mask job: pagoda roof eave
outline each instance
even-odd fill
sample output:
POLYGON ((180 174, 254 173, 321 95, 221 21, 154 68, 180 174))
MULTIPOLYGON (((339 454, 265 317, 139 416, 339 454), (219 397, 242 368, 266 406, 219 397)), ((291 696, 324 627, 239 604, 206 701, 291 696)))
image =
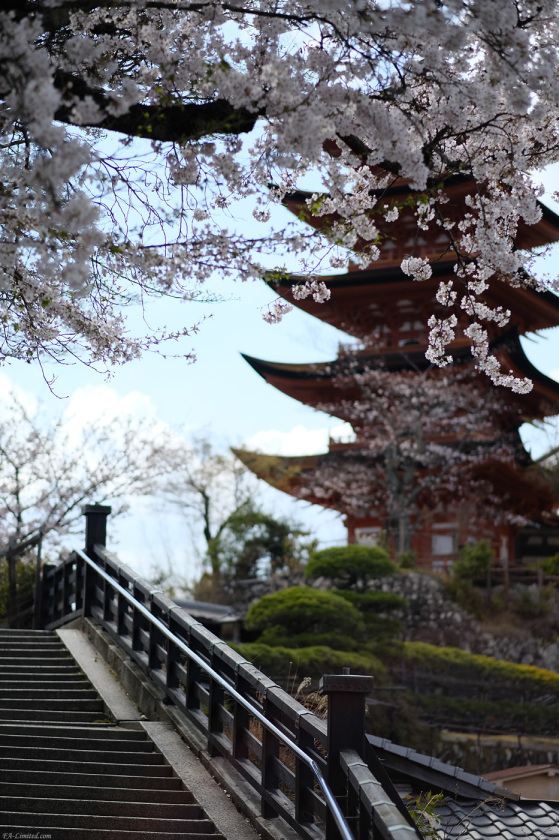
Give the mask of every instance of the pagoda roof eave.
POLYGON ((323 461, 329 457, 329 453, 303 456, 286 456, 268 455, 244 449, 232 448, 233 454, 258 478, 266 482, 271 486, 296 498, 305 500, 312 504, 316 504, 342 511, 341 507, 335 504, 335 500, 327 500, 315 498, 312 494, 303 496, 299 490, 301 473, 310 473, 321 465, 323 461))
MULTIPOLYGON (((531 226, 521 221, 520 226, 525 230, 539 230, 543 242, 535 243, 532 247, 551 243, 559 239, 559 215, 538 200, 537 205, 542 214, 540 220, 531 226)), ((372 190, 370 194, 372 198, 394 198, 420 194, 425 191, 412 189, 409 184, 404 182, 400 178, 400 182, 393 185, 387 189, 372 190)), ((296 208, 304 207, 308 210, 307 200, 312 198, 316 191, 295 190, 286 194, 283 200, 284 206, 291 212, 296 214, 296 208)), ((452 193, 463 193, 468 192, 474 180, 471 176, 459 175, 453 175, 444 180, 444 191, 452 193)), ((320 217, 313 217, 311 223, 320 222, 320 217)))
MULTIPOLYGON (((431 262, 432 276, 420 283, 412 281, 401 269, 400 265, 384 265, 381 261, 373 267, 332 275, 315 276, 287 275, 279 279, 267 280, 277 294, 302 311, 352 335, 357 333, 352 322, 352 311, 356 308, 360 315, 364 306, 382 302, 383 298, 391 302, 409 298, 421 304, 426 301, 432 301, 433 309, 437 308, 435 297, 440 281, 445 279, 456 280, 454 260, 436 260, 431 262), (301 299, 293 298, 292 289, 310 279, 323 282, 332 294, 330 301, 316 302, 311 296, 301 299), (374 289, 374 298, 370 295, 374 289)), ((550 291, 540 291, 527 287, 514 287, 494 277, 484 298, 490 306, 500 306, 513 312, 517 318, 520 314, 526 327, 522 332, 532 332, 559 326, 559 297, 550 291)))
MULTIPOLYGON (((359 391, 348 383, 347 387, 340 387, 335 381, 337 376, 348 373, 343 358, 327 362, 297 364, 265 361, 243 354, 243 357, 264 380, 289 396, 307 405, 318 407, 322 404, 333 405, 347 399, 358 399, 359 391)), ((559 383, 539 371, 527 358, 521 344, 517 330, 513 329, 491 342, 491 352, 497 355, 503 367, 518 376, 531 379, 534 385, 532 392, 524 395, 514 395, 522 412, 524 421, 559 415, 559 383)), ((382 368, 388 372, 420 371, 437 370, 425 357, 425 348, 402 350, 354 358, 356 365, 350 373, 358 373, 370 367, 382 368)), ((463 345, 449 349, 456 365, 474 365, 469 346, 463 345)))
MULTIPOLYGON (((383 189, 375 191, 371 191, 371 196, 408 196, 421 193, 421 190, 412 189, 410 185, 402 181, 387 189, 383 189)), ((286 194, 283 200, 285 205, 289 202, 300 205, 304 204, 316 194, 316 191, 309 191, 298 189, 286 194)), ((463 175, 452 175, 444 181, 445 188, 458 188, 466 186, 474 182, 474 180, 471 176, 463 175)), ((546 220, 555 225, 559 231, 559 215, 542 202, 537 201, 538 206, 546 220)))
MULTIPOLYGON (((312 476, 314 471, 324 466, 336 469, 344 467, 346 456, 365 464, 371 456, 367 450, 350 448, 346 451, 332 451, 315 455, 301 456, 277 456, 239 449, 231 449, 242 463, 260 479, 277 489, 301 500, 333 509, 345 514, 350 512, 342 496, 334 493, 320 497, 312 491, 312 476)), ((498 459, 493 462, 490 456, 485 463, 481 463, 475 472, 478 478, 490 481, 491 485, 501 493, 510 497, 510 502, 535 520, 548 509, 550 514, 553 507, 557 505, 557 493, 549 483, 534 473, 532 464, 510 463, 498 459)), ((486 445, 489 451, 493 443, 488 441, 486 445)))

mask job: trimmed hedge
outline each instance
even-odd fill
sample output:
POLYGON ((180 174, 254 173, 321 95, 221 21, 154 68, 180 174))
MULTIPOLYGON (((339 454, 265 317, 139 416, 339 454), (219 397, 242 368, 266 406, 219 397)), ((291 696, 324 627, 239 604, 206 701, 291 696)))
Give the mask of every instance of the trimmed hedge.
POLYGON ((408 695, 407 699, 411 707, 418 711, 422 720, 433 722, 438 725, 454 727, 466 726, 504 732, 521 732, 536 735, 557 735, 559 731, 559 717, 556 706, 531 703, 519 703, 507 700, 496 701, 446 697, 442 695, 408 695))
POLYGON ((364 592, 372 579, 394 574, 396 570, 395 566, 386 550, 379 547, 352 544, 347 546, 330 548, 319 551, 311 555, 305 569, 305 575, 307 579, 312 580, 322 576, 336 582, 339 588, 355 588, 364 592))
POLYGON ((472 681, 487 682, 489 686, 493 685, 508 686, 531 693, 553 694, 559 698, 559 674, 534 666, 517 664, 478 654, 472 654, 457 648, 440 647, 420 642, 403 642, 406 662, 434 675, 443 675, 455 678, 471 679, 472 681))
POLYGON ((290 647, 308 646, 309 642, 313 637, 320 638, 327 634, 328 645, 342 649, 364 638, 365 629, 363 619, 358 609, 335 593, 316 590, 305 586, 297 586, 264 596, 250 607, 246 616, 245 625, 247 629, 265 633, 264 638, 256 640, 268 645, 282 645, 290 647))
POLYGON ((343 667, 350 667, 351 673, 373 675, 380 680, 386 677, 386 669, 378 659, 370 654, 362 652, 345 652, 322 646, 303 647, 299 648, 273 647, 258 643, 234 644, 232 647, 271 678, 284 678, 302 679, 307 676, 316 679, 328 673, 340 673, 343 667))

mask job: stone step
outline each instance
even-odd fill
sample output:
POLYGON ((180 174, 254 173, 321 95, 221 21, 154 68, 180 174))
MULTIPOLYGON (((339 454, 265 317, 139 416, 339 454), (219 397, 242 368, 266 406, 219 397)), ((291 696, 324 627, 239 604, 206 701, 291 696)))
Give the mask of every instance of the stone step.
POLYGON ((43 640, 47 641, 52 640, 60 640, 54 631, 42 630, 13 629, 11 628, 0 628, 0 640, 12 639, 21 640, 33 640, 39 643, 43 640))
POLYGON ((45 834, 45 827, 52 829, 72 827, 79 828, 151 832, 182 832, 187 835, 191 833, 208 834, 215 834, 215 826, 210 820, 206 819, 193 820, 152 818, 147 817, 109 816, 100 816, 88 814, 60 814, 53 810, 54 803, 50 803, 50 809, 44 813, 4 811, 0 813, 0 825, 10 826, 16 822, 22 823, 28 827, 40 827, 45 834))
POLYGON ((82 773, 86 775, 94 775, 108 772, 114 776, 139 777, 143 776, 160 777, 167 777, 172 775, 171 768, 165 764, 150 764, 97 761, 90 761, 86 764, 82 761, 65 760, 63 753, 58 759, 19 758, 15 757, 3 758, 1 764, 3 771, 13 770, 30 771, 41 768, 43 775, 59 773, 82 773))
MULTIPOLYGON (((34 759, 48 761, 57 760, 68 762, 77 762, 85 765, 91 763, 121 764, 128 765, 138 764, 149 765, 162 765, 164 761, 160 753, 154 751, 150 752, 134 752, 105 749, 90 750, 78 747, 76 738, 76 747, 72 749, 60 746, 43 747, 40 742, 33 746, 18 746, 14 748, 13 744, 4 745, 0 742, 0 757, 1 761, 12 758, 25 759, 34 759)), ((101 747, 104 742, 100 742, 101 747)))
POLYGON ((52 641, 37 645, 33 643, 13 642, 6 642, 2 643, 0 639, 0 657, 4 658, 13 656, 17 657, 26 656, 33 657, 46 656, 51 658, 69 657, 68 651, 60 642, 52 641))
POLYGON ((49 701, 53 700, 88 699, 98 699, 98 694, 87 681, 82 681, 82 687, 70 683, 70 687, 65 688, 64 685, 56 688, 38 687, 31 688, 13 687, 9 688, 5 687, 0 683, 0 704, 4 700, 10 700, 17 703, 18 708, 23 700, 29 701, 40 700, 49 701))
POLYGON ((26 668, 22 666, 19 668, 11 668, 0 671, 0 683, 7 683, 11 684, 19 682, 24 678, 27 683, 40 685, 47 683, 77 679, 83 679, 83 674, 76 666, 72 667, 68 666, 53 668, 46 667, 42 668, 36 668, 31 672, 26 668))
MULTIPOLYGON (((121 805, 125 807, 129 803, 139 803, 151 805, 155 802, 159 804, 188 805, 197 805, 192 794, 179 784, 172 788, 163 788, 159 786, 153 790, 148 787, 130 787, 104 786, 89 787, 83 784, 77 785, 63 784, 12 782, 3 782, 2 787, 2 792, 5 797, 38 799, 47 798, 52 801, 59 800, 64 801, 68 799, 81 801, 90 800, 100 800, 106 803, 116 803, 117 808, 121 805)), ((161 780, 157 779, 158 785, 161 780)))
POLYGON ((98 722, 106 726, 110 722, 102 711, 67 711, 57 710, 53 711, 26 709, 21 710, 15 709, 0 709, 0 723, 3 722, 11 724, 20 724, 25 721, 32 723, 36 723, 40 721, 47 723, 66 723, 70 726, 74 724, 82 725, 98 722))
MULTIPOLYGON (((54 800, 56 800, 56 813, 61 814, 70 814, 139 817, 163 817, 168 819, 195 820, 204 818, 203 810, 198 804, 172 803, 150 801, 112 800, 107 801, 105 797, 95 799, 75 798, 49 797, 47 792, 47 797, 39 798, 31 794, 23 796, 6 795, 0 797, 0 812, 12 811, 44 814, 52 810, 54 800)), ((66 789, 62 788, 60 793, 64 794, 66 789)))
MULTIPOLYGON (((191 833, 179 832, 131 831, 122 830, 90 829, 73 827, 69 828, 54 826, 55 835, 51 833, 53 840, 92 840, 224 840, 223 835, 216 833, 205 833, 197 832, 191 833)), ((9 829, 8 835, 12 838, 22 838, 30 836, 29 826, 12 824, 3 826, 0 820, 0 826, 9 829)))
POLYGON ((76 690, 82 688, 88 690, 92 690, 91 683, 81 674, 77 674, 73 676, 71 675, 65 680, 58 680, 51 685, 32 681, 19 680, 11 682, 4 681, 0 675, 0 692, 8 691, 11 685, 17 691, 37 692, 52 691, 76 690))
POLYGON ((104 772, 93 773, 91 771, 87 773, 60 771, 53 777, 46 779, 44 770, 38 769, 6 769, 3 762, 0 768, 0 782, 13 782, 35 784, 40 783, 60 785, 96 787, 145 788, 155 791, 162 790, 180 790, 183 786, 178 778, 173 776, 143 775, 128 776, 112 773, 113 768, 103 767, 104 772))
POLYGON ((8 655, 4 651, 0 653, 0 669, 2 670, 18 666, 29 671, 37 666, 42 667, 50 666, 59 667, 70 666, 75 668, 75 662, 70 656, 63 654, 61 655, 53 654, 49 651, 44 655, 39 654, 27 657, 22 655, 20 650, 12 656, 8 655))
POLYGON ((0 749, 4 748, 12 750, 12 754, 20 754, 19 750, 29 748, 65 750, 85 750, 93 752, 108 750, 113 753, 120 752, 143 754, 151 754, 154 750, 152 742, 145 740, 135 740, 129 739, 117 740, 112 738, 105 741, 97 738, 69 737, 72 730, 68 730, 68 737, 56 736, 5 734, 0 726, 0 749))
POLYGON ((76 663, 70 656, 51 656, 49 651, 44 655, 22 656, 20 651, 17 656, 6 656, 0 655, 0 671, 12 670, 16 671, 20 668, 29 672, 41 667, 58 668, 76 668, 76 663))
POLYGON ((0 635, 0 655, 4 656, 6 651, 17 651, 21 653, 25 653, 32 652, 38 655, 47 652, 64 652, 64 648, 59 641, 55 639, 51 640, 45 640, 39 643, 32 641, 4 640, 0 635))
POLYGON ((60 697, 56 698, 38 695, 29 699, 13 697, 8 693, 5 695, 0 694, 0 711, 15 708, 18 710, 44 710, 49 713, 59 711, 63 711, 67 713, 82 712, 103 712, 104 708, 103 700, 99 699, 97 694, 94 690, 91 697, 83 697, 82 692, 78 692, 78 697, 74 698, 60 697))
POLYGON ((43 724, 32 723, 28 724, 19 723, 9 724, 0 724, 0 735, 18 735, 56 738, 61 737, 106 739, 148 742, 146 734, 143 730, 127 729, 110 723, 84 726, 74 725, 70 727, 47 723, 43 724))
POLYGON ((62 840, 225 840, 143 730, 117 726, 107 719, 103 701, 55 635, 43 635, 40 640, 17 633, 9 638, 0 631, 0 836, 23 837, 39 834, 62 840))

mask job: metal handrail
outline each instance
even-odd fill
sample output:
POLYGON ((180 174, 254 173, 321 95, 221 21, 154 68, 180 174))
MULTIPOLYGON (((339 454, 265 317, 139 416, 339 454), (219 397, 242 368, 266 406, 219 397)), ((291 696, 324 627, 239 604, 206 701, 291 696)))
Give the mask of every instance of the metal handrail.
POLYGON ((79 556, 113 587, 116 591, 120 593, 170 640, 250 713, 256 717, 265 728, 281 741, 302 761, 310 768, 324 796, 327 805, 330 809, 333 818, 344 840, 355 840, 355 839, 333 794, 314 760, 272 723, 266 717, 219 674, 215 671, 197 654, 193 651, 173 633, 140 602, 82 551, 76 548, 75 553, 79 556))

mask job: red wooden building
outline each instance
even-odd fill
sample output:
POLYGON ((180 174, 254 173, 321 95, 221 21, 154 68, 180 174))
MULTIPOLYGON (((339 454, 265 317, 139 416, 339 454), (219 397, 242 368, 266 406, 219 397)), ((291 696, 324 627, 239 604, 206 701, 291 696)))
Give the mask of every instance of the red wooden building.
MULTIPOLYGON (((380 257, 370 267, 324 278, 332 294, 328 303, 292 299, 291 288, 304 278, 289 276, 277 282, 277 293, 305 311, 347 333, 358 344, 327 364, 283 364, 246 357, 248 362, 269 384, 295 399, 351 423, 356 437, 350 441, 330 441, 328 453, 302 457, 282 457, 239 451, 235 454, 257 475, 282 491, 344 513, 349 542, 374 542, 382 531, 389 532, 394 552, 412 548, 421 564, 444 569, 467 541, 489 538, 502 565, 507 565, 522 553, 542 556, 559 552, 559 499, 551 483, 535 468, 517 433, 521 424, 559 414, 559 384, 539 372, 526 358, 519 337, 559 325, 559 298, 551 293, 513 287, 493 277, 484 302, 512 311, 510 322, 504 329, 493 323, 490 330, 491 348, 505 370, 534 381, 532 393, 520 395, 503 388, 496 388, 475 372, 468 340, 460 335, 449 348, 454 363, 445 369, 433 368, 425 358, 429 315, 443 313, 434 296, 441 280, 455 278, 455 255, 438 229, 419 230, 411 209, 405 210, 380 244, 380 257), (382 474, 385 497, 390 483, 402 481, 403 461, 399 461, 391 480, 375 405, 384 404, 384 420, 395 428, 407 411, 398 388, 413 396, 417 405, 420 382, 439 397, 439 419, 432 421, 433 407, 423 411, 422 446, 438 453, 438 461, 413 454, 412 476, 399 500, 383 501, 382 474), (398 267, 405 254, 429 258, 433 277, 417 283, 398 267), (445 410, 443 394, 451 401, 445 410)), ((543 206, 541 220, 533 226, 519 225, 517 247, 531 249, 559 240, 559 217, 543 206)), ((457 177, 446 183, 448 215, 458 217, 472 183, 457 177)), ((298 216, 306 208, 306 193, 294 193, 285 202, 298 216)), ((386 201, 405 196, 409 187, 402 181, 389 190, 386 201)), ((326 220, 309 216, 309 223, 320 228, 326 220)))

